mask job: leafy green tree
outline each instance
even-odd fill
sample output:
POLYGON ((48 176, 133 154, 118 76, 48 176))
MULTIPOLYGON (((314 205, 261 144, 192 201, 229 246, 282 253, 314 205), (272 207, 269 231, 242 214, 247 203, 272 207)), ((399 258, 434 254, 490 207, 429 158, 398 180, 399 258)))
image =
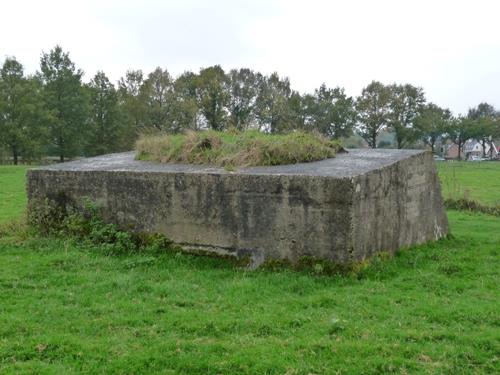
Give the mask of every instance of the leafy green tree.
POLYGON ((357 117, 357 113, 354 107, 354 100, 345 94, 344 89, 337 87, 333 89, 327 88, 325 84, 322 84, 319 89, 316 89, 313 99, 313 104, 310 112, 312 120, 312 126, 321 133, 331 138, 335 138, 348 137, 352 134, 352 130, 356 123, 357 117))
POLYGON ((425 104, 421 112, 417 117, 414 122, 415 129, 424 143, 430 147, 433 154, 435 151, 435 146, 437 141, 443 137, 449 128, 452 120, 452 113, 447 109, 441 108, 433 103, 425 104))
POLYGON ((227 123, 227 104, 228 106, 230 96, 227 89, 228 79, 224 71, 218 64, 207 68, 201 69, 197 81, 197 90, 198 102, 200 107, 201 113, 204 117, 207 127, 214 130, 225 130, 227 123))
POLYGON ((154 71, 150 73, 141 88, 141 92, 146 100, 146 125, 159 130, 168 131, 177 130, 172 128, 172 124, 170 120, 172 116, 173 90, 173 81, 168 71, 158 67, 154 71))
POLYGON ((258 125, 260 130, 264 130, 275 133, 286 129, 289 122, 290 111, 289 102, 292 92, 288 78, 281 79, 277 73, 274 73, 260 82, 255 105, 255 112, 258 125))
POLYGON ((450 122, 447 132, 448 137, 453 143, 457 145, 458 149, 458 159, 461 159, 464 146, 467 141, 468 140, 474 137, 477 133, 474 120, 472 120, 466 117, 462 117, 450 122))
POLYGON ((282 123, 279 128, 280 131, 287 131, 299 129, 306 130, 311 130, 311 114, 314 108, 314 99, 312 95, 306 94, 302 96, 299 92, 293 90, 287 102, 287 108, 282 123))
POLYGON ((390 96, 389 107, 390 105, 389 124, 390 128, 394 131, 397 145, 399 149, 406 147, 418 139, 418 133, 414 126, 415 119, 418 117, 422 110, 425 102, 425 96, 422 88, 416 87, 409 84, 398 85, 394 84, 389 86, 390 96))
POLYGON ((85 90, 82 85, 82 79, 83 71, 75 69, 75 64, 69 59, 69 54, 64 52, 60 46, 57 46, 48 53, 42 53, 40 68, 38 76, 43 85, 43 94, 46 107, 50 114, 48 125, 53 149, 59 156, 61 163, 67 158, 81 153, 87 131, 86 124, 88 113, 88 98, 85 90))
POLYGON ((90 93, 89 132, 89 136, 87 142, 87 155, 98 155, 118 151, 122 148, 123 124, 118 105, 118 96, 114 86, 103 72, 99 71, 90 82, 88 86, 90 93))
POLYGON ((474 136, 482 145, 483 153, 483 157, 486 157, 486 144, 489 144, 491 153, 492 153, 493 139, 496 135, 496 129, 497 125, 500 120, 500 113, 491 105, 487 103, 480 103, 477 107, 469 109, 467 118, 475 122, 475 132, 474 136))
POLYGON ((124 124, 123 135, 122 141, 125 149, 132 147, 137 137, 137 135, 140 129, 145 126, 147 109, 146 99, 141 89, 144 83, 143 72, 140 70, 128 70, 125 76, 119 80, 117 93, 120 110, 124 124))
POLYGON ((190 129, 195 130, 199 129, 199 121, 200 107, 198 103, 198 78, 197 74, 188 71, 180 75, 174 82, 174 99, 172 111, 173 112, 172 119, 175 129, 190 129))
POLYGON ((249 69, 244 68, 238 70, 234 69, 229 72, 228 77, 228 83, 229 99, 228 103, 229 117, 229 125, 237 129, 242 130, 249 128, 251 126, 254 119, 254 109, 258 91, 259 83, 263 78, 260 73, 256 73, 249 69))
POLYGON ((389 89, 381 83, 373 80, 369 85, 363 88, 361 95, 356 100, 355 107, 358 113, 358 123, 357 130, 359 134, 368 144, 372 148, 377 148, 377 136, 381 130, 385 128, 389 124, 390 118, 390 100, 391 94, 389 89))
POLYGON ((486 145, 488 144, 492 145, 493 137, 494 132, 495 134, 495 129, 496 119, 493 117, 483 117, 475 120, 471 120, 474 122, 474 131, 473 138, 480 142, 482 146, 482 157, 486 157, 486 145))
POLYGON ((199 109, 195 101, 190 99, 186 100, 182 98, 176 96, 173 101, 171 105, 170 120, 170 131, 176 132, 181 131, 186 129, 197 130, 198 128, 198 115, 199 109))
POLYGON ((25 159, 31 158, 39 152, 42 145, 42 141, 45 135, 43 126, 46 119, 46 115, 40 93, 41 89, 39 82, 33 78, 25 78, 23 67, 15 58, 6 58, 0 71, 0 145, 2 145, 10 151, 14 164, 18 164, 20 155, 25 159))
POLYGON ((484 103, 480 103, 477 107, 471 108, 469 110, 467 116, 469 119, 476 120, 482 118, 495 118, 500 116, 499 112, 490 104, 483 102, 484 103))

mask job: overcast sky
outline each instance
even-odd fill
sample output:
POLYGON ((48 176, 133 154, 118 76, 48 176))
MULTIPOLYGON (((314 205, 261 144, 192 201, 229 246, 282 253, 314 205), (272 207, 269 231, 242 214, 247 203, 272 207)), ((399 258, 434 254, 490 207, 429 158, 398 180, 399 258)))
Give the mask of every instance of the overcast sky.
POLYGON ((343 86, 349 95, 356 96, 370 80, 379 80, 385 83, 406 82, 423 87, 429 100, 458 113, 465 113, 468 108, 485 100, 500 109, 500 0, 418 0, 413 1, 367 0, 322 1, 316 0, 293 1, 269 0, 240 1, 236 0, 165 0, 35 1, 2 1, 0 17, 0 61, 6 56, 15 56, 31 74, 37 70, 41 51, 48 51, 58 43, 67 51, 77 66, 85 71, 86 82, 98 70, 103 70, 114 82, 129 69, 142 69, 147 72, 160 65, 175 76, 186 70, 198 71, 200 67, 219 64, 225 69, 247 67, 266 73, 276 72, 291 79, 292 87, 302 92, 312 91, 323 82, 330 86, 343 86))

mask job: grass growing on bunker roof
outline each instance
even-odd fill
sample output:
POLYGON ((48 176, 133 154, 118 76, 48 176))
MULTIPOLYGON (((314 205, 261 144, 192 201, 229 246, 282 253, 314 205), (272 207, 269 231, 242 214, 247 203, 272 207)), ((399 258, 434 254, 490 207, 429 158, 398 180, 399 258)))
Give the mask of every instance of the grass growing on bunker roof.
POLYGON ((315 161, 333 157, 342 149, 339 143, 318 135, 302 132, 296 132, 288 134, 265 134, 258 131, 232 132, 200 131, 191 131, 181 134, 143 134, 136 143, 136 159, 168 163, 208 164, 222 166, 229 169, 236 167, 281 165, 315 161))

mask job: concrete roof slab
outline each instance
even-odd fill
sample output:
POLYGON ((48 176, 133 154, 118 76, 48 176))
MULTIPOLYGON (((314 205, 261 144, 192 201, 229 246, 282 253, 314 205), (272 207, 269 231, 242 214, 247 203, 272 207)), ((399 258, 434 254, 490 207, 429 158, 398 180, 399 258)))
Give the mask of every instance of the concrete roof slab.
POLYGON ((348 152, 340 153, 334 158, 314 162, 275 166, 238 168, 234 171, 228 171, 223 168, 215 166, 185 164, 159 163, 135 160, 135 152, 119 153, 81 159, 69 162, 40 167, 36 169, 59 171, 116 171, 166 173, 206 173, 229 174, 260 175, 295 175, 318 176, 338 178, 352 177, 382 168, 407 158, 426 152, 421 150, 371 149, 349 149, 348 152))

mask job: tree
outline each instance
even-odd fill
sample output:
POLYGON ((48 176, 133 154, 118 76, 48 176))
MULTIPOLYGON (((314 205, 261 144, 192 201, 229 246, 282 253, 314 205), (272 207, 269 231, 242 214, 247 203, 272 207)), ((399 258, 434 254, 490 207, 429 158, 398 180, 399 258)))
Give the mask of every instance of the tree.
POLYGON ((500 138, 500 117, 498 118, 497 118, 493 124, 492 132, 490 140, 490 158, 493 158, 493 154, 494 144, 493 140, 496 139, 500 138))
POLYGON ((260 73, 255 73, 249 69, 244 68, 238 70, 234 69, 229 72, 228 77, 228 83, 229 99, 228 103, 229 117, 229 124, 239 130, 243 130, 249 128, 253 122, 255 102, 257 97, 259 82, 261 82, 263 78, 260 73))
POLYGON ((490 150, 493 146, 493 140, 495 132, 495 127, 497 123, 498 119, 494 117, 483 117, 472 121, 474 121, 475 126, 474 138, 480 142, 482 146, 482 153, 483 151, 482 157, 486 158, 486 145, 489 144, 490 150))
POLYGON ((207 125, 210 129, 217 130, 223 130, 226 128, 227 118, 227 106, 229 102, 229 94, 227 90, 228 79, 223 69, 218 65, 202 69, 201 68, 198 78, 197 92, 198 100, 201 112, 205 119, 207 125))
POLYGON ((495 118, 500 116, 500 115, 493 106, 487 103, 483 102, 484 103, 480 103, 477 107, 469 109, 467 117, 470 119, 475 120, 482 118, 495 118))
POLYGON ((145 126, 147 109, 146 100, 141 90, 142 85, 144 84, 143 73, 141 70, 128 70, 125 76, 119 80, 117 93, 120 110, 124 124, 123 133, 123 144, 124 148, 130 148, 134 143, 140 128, 145 126))
POLYGON ((60 46, 57 46, 48 53, 42 53, 40 69, 38 76, 44 86, 43 94, 46 107, 50 113, 49 124, 50 137, 54 152, 58 153, 61 163, 67 157, 76 155, 80 153, 87 132, 86 123, 88 112, 88 99, 81 80, 84 72, 75 69, 74 63, 69 59, 69 54, 64 52, 60 46))
POLYGON ((432 154, 434 153, 436 143, 447 131, 450 126, 452 119, 452 113, 447 109, 441 108, 433 103, 427 103, 423 108, 421 112, 414 121, 415 129, 424 143, 431 147, 432 154))
POLYGON ((11 152, 13 163, 17 165, 21 154, 25 159, 35 155, 40 149, 41 145, 41 141, 44 136, 44 131, 43 127, 46 116, 41 98, 39 82, 33 78, 25 78, 23 67, 15 58, 7 58, 4 62, 0 72, 0 145, 4 145, 11 152))
POLYGON ((463 148, 467 140, 473 138, 476 133, 475 125, 474 121, 466 117, 462 117, 450 122, 447 132, 448 136, 453 143, 457 145, 458 149, 458 158, 460 161, 463 149, 463 148))
POLYGON ((89 132, 89 137, 87 143, 87 154, 92 155, 98 155, 111 152, 115 152, 121 149, 121 145, 123 124, 118 107, 118 96, 114 86, 103 72, 99 71, 90 82, 88 86, 90 93, 89 132))
POLYGON ((496 127, 500 118, 500 114, 492 105, 482 102, 477 107, 469 109, 467 117, 475 123, 475 132, 474 136, 482 145, 483 157, 486 157, 486 144, 489 143, 491 153, 492 153, 493 141, 496 131, 496 127))
POLYGON ((174 98, 172 110, 173 113, 171 121, 173 121, 173 126, 177 129, 190 129, 195 130, 199 129, 199 119, 200 109, 198 103, 198 77, 195 73, 187 71, 180 75, 174 82, 174 98))
POLYGON ((352 134, 352 130, 356 123, 357 113, 354 107, 354 100, 345 94, 344 89, 337 87, 333 89, 327 88, 325 84, 322 84, 319 89, 315 90, 314 98, 314 103, 311 107, 310 113, 312 120, 312 126, 321 133, 331 138, 336 138, 347 137, 352 134))
POLYGON ((277 73, 274 73, 260 81, 258 92, 255 105, 255 112, 258 125, 260 130, 265 130, 273 133, 281 131, 287 128, 290 112, 289 102, 292 92, 290 86, 290 82, 288 78, 281 79, 277 73))
POLYGON ((380 82, 372 81, 369 85, 362 90, 362 94, 357 98, 355 107, 358 113, 358 123, 357 130, 360 135, 368 144, 372 148, 376 148, 377 144, 377 136, 380 131, 388 125, 390 112, 390 90, 380 82))
POLYGON ((158 67, 149 74, 147 79, 141 87, 141 91, 144 96, 146 105, 146 126, 149 126, 159 130, 168 131, 178 130, 173 128, 170 119, 172 114, 173 92, 173 81, 168 71, 158 67))
POLYGON ((284 114, 282 123, 279 128, 280 131, 286 131, 300 129, 307 130, 311 128, 311 115, 313 111, 314 103, 314 99, 312 95, 306 94, 302 96, 299 92, 293 90, 287 101, 287 107, 284 114))
POLYGON ((425 101, 425 96, 422 88, 416 87, 409 84, 399 85, 394 84, 389 86, 390 94, 390 106, 389 125, 394 132, 397 145, 399 149, 406 147, 418 138, 418 133, 414 127, 414 122, 421 112, 425 101))

